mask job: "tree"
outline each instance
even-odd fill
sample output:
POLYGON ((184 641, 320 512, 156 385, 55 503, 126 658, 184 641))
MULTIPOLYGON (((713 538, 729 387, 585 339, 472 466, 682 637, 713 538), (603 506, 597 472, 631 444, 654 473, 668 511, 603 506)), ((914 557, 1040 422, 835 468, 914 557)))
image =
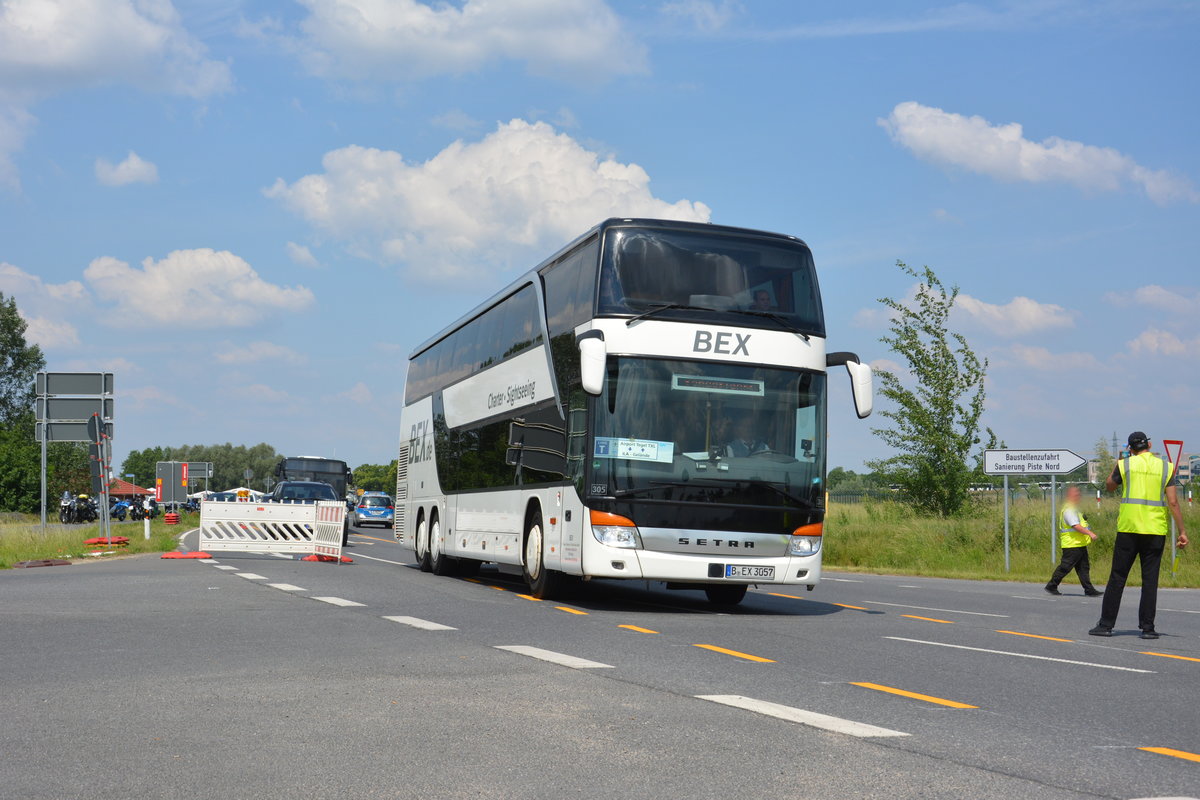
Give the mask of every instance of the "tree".
POLYGON ((1103 484, 1105 480, 1111 473, 1115 464, 1115 459, 1110 450, 1110 446, 1108 441, 1105 437, 1101 436, 1096 443, 1094 452, 1097 465, 1097 479, 1099 483, 1103 484))
POLYGON ((388 465, 363 464, 353 470, 355 487, 367 491, 382 491, 390 494, 395 491, 396 479, 396 460, 392 460, 388 465))
POLYGON ((27 324, 20 314, 13 298, 8 298, 0 291, 0 424, 7 424, 27 413, 32 412, 35 393, 34 380, 37 372, 45 368, 45 360, 41 350, 36 344, 29 344, 25 338, 27 324))
MULTIPOLYGON (((879 339, 904 361, 913 385, 909 389, 895 372, 880 370, 881 395, 894 405, 879 412, 895 426, 872 430, 898 454, 867 464, 900 487, 902 496, 917 509, 946 517, 959 512, 969 500, 968 485, 981 472, 980 421, 984 406, 987 360, 980 360, 961 334, 949 330, 948 325, 959 287, 946 288, 927 265, 920 272, 897 260, 897 268, 920 281, 915 297, 908 303, 885 297, 878 300, 892 312, 889 334, 879 339)), ((988 427, 988 449, 996 445, 995 436, 988 427)))

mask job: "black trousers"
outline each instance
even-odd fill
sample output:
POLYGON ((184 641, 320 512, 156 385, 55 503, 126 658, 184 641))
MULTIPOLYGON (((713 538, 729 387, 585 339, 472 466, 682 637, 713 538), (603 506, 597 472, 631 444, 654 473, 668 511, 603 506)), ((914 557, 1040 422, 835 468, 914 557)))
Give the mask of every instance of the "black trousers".
POLYGON ((1141 598, 1139 608, 1139 627, 1143 630, 1154 629, 1159 572, 1167 537, 1163 535, 1118 532, 1115 539, 1111 571, 1103 598, 1100 626, 1114 627, 1117 618, 1124 589, 1135 558, 1140 560, 1142 581, 1141 598))
POLYGON ((1061 562, 1052 575, 1046 588, 1057 588, 1061 582, 1072 570, 1076 571, 1081 585, 1085 592, 1094 592, 1095 588, 1090 579, 1090 563, 1087 546, 1079 547, 1062 547, 1061 562))

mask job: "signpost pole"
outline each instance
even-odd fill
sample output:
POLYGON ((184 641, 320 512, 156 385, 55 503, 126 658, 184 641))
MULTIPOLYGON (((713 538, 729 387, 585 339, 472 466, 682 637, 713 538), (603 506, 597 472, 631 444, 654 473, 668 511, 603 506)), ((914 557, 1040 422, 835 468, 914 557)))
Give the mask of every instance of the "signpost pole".
POLYGON ((1050 526, 1051 532, 1051 565, 1057 563, 1057 505, 1056 482, 1056 475, 1051 474, 1051 522, 1050 526))
POLYGON ((1004 544, 1005 572, 1011 572, 1010 557, 1010 512, 1009 477, 1006 473, 1003 477, 1004 483, 1004 544))
POLYGON ((46 423, 43 421, 41 430, 40 465, 40 483, 41 529, 44 537, 47 530, 47 460, 46 423))

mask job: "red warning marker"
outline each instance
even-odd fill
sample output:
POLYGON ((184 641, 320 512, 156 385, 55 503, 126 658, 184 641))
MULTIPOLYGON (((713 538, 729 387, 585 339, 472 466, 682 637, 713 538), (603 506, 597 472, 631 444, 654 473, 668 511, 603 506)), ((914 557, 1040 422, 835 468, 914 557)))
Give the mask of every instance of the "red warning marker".
MULTIPOLYGON (((298 560, 312 562, 322 562, 335 563, 339 560, 332 556, 317 554, 313 554, 304 557, 298 560)), ((353 559, 343 556, 339 559, 341 563, 353 563, 353 559)))
POLYGON ((162 554, 161 558, 166 559, 206 559, 213 558, 211 554, 202 551, 186 552, 171 551, 162 554))

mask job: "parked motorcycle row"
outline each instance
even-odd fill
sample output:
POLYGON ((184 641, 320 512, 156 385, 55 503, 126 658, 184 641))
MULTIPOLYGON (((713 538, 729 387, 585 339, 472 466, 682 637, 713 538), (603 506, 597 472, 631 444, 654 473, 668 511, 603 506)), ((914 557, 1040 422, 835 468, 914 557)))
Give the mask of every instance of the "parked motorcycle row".
MULTIPOLYGON (((65 524, 74 524, 96 522, 99 517, 99 509, 96 498, 84 494, 73 495, 65 491, 60 500, 59 520, 65 524)), ((114 498, 109 509, 109 519, 141 521, 147 518, 156 518, 160 512, 158 503, 153 498, 146 501, 138 500, 118 500, 114 498)), ((199 511, 199 504, 193 500, 181 505, 178 510, 182 512, 199 511)))

